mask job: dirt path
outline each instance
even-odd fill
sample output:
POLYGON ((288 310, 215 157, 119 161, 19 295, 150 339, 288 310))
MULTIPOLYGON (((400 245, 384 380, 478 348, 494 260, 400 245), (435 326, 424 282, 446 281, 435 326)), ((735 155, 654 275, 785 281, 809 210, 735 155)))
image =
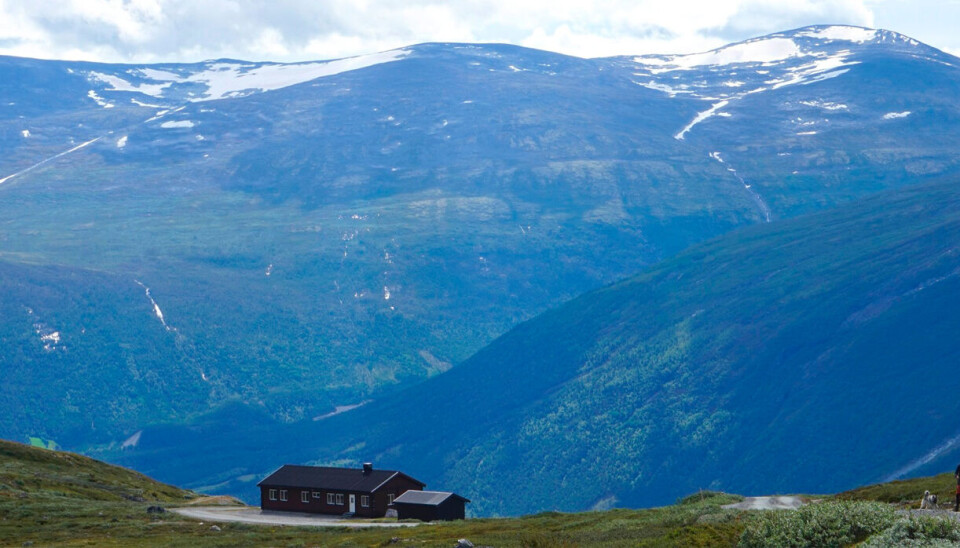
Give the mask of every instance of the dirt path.
POLYGON ((212 522, 237 522, 268 525, 308 526, 316 527, 383 528, 407 527, 420 525, 420 523, 380 522, 374 522, 362 519, 346 519, 335 516, 329 516, 303 513, 264 511, 257 507, 202 507, 198 508, 173 508, 169 510, 185 517, 212 522))
POLYGON ((805 504, 801 498, 796 496, 765 496, 761 497, 748 497, 738 503, 725 505, 721 508, 727 509, 750 510, 768 510, 797 509, 805 504))

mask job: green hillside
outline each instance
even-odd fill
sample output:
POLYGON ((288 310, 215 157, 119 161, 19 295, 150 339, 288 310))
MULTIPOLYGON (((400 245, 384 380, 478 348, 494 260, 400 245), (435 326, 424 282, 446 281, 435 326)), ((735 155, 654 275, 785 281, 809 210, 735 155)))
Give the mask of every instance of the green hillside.
POLYGON ((517 518, 477 519, 398 529, 368 529, 285 527, 193 520, 170 511, 171 507, 209 502, 194 493, 156 482, 140 474, 74 454, 40 449, 0 440, 0 545, 119 546, 340 546, 344 547, 401 545, 448 548, 464 537, 478 546, 517 547, 611 546, 650 547, 694 547, 849 545, 871 538, 871 542, 903 537, 951 539, 960 538, 960 524, 928 516, 905 519, 894 515, 894 508, 914 506, 922 490, 942 487, 954 479, 948 475, 880 485, 831 497, 824 497, 799 511, 751 512, 721 508, 743 497, 715 492, 698 492, 664 507, 641 510, 621 509, 570 514, 551 512, 517 518))
POLYGON ((393 538, 419 546, 452 546, 460 538, 471 538, 475 543, 503 546, 732 546, 742 530, 741 517, 735 512, 721 511, 720 506, 740 499, 736 496, 712 493, 670 508, 570 514, 549 513, 517 519, 475 520, 415 528, 354 530, 344 528, 324 529, 219 523, 220 531, 211 531, 211 524, 185 518, 171 512, 147 513, 148 506, 168 507, 196 502, 196 494, 159 483, 137 473, 74 454, 34 448, 0 440, 0 545, 17 545, 30 541, 37 545, 104 546, 156 545, 161 546, 381 546, 391 544, 393 538))
MULTIPOLYGON (((880 195, 834 211, 740 231, 692 248, 629 280, 590 293, 514 329, 458 367, 415 388, 330 419, 277 431, 264 448, 294 438, 291 460, 329 462, 372 461, 405 470, 429 484, 468 494, 478 515, 517 514, 537 509, 581 510, 612 505, 641 506, 663 504, 699 488, 751 493, 837 491, 881 480, 896 473, 917 474, 936 467, 953 469, 948 443, 940 453, 931 453, 954 436, 960 403, 954 396, 960 311, 960 186, 949 180, 880 195), (521 500, 500 495, 514 488, 527 493, 521 500), (909 466, 926 455, 926 466, 909 466)), ((245 446, 223 433, 224 459, 211 467, 190 456, 190 437, 144 433, 144 449, 119 458, 168 479, 177 473, 163 464, 174 455, 197 474, 231 469, 231 444, 244 454, 245 466, 273 466, 271 451, 245 446)))

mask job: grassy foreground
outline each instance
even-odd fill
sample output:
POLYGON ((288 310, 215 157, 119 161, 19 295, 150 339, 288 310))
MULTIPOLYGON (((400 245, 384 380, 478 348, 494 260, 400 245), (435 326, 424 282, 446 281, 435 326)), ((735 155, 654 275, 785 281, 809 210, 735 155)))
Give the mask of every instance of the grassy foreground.
POLYGON ((689 497, 674 506, 643 510, 616 510, 573 514, 547 513, 512 519, 479 519, 411 528, 362 530, 273 527, 219 522, 220 531, 211 530, 211 524, 185 518, 169 512, 159 514, 146 512, 149 506, 180 506, 196 501, 200 495, 154 481, 140 474, 74 454, 34 448, 0 440, 0 545, 19 546, 33 541, 34 545, 101 546, 158 545, 179 546, 227 546, 250 545, 281 546, 452 546, 461 538, 468 538, 477 545, 512 546, 728 546, 735 545, 743 529, 741 513, 721 510, 720 505, 739 500, 737 496, 711 493, 689 497))
POLYGON ((916 506, 923 491, 928 488, 947 500, 952 491, 953 476, 949 474, 866 487, 830 497, 826 504, 814 505, 803 512, 752 513, 724 510, 720 506, 743 498, 735 495, 708 492, 691 495, 671 506, 640 510, 621 509, 570 514, 551 512, 517 518, 481 519, 394 529, 307 528, 218 523, 219 530, 211 529, 213 523, 184 518, 172 512, 148 512, 148 508, 232 502, 222 497, 208 497, 160 483, 138 473, 75 454, 42 449, 0 440, 0 546, 117 546, 146 545, 181 546, 454 546, 459 538, 469 538, 475 545, 536 547, 573 546, 759 546, 808 544, 811 538, 846 540, 837 545, 853 545, 880 531, 909 538, 937 524, 913 521, 889 530, 895 518, 893 508, 881 502, 916 506), (860 531, 842 525, 851 514, 860 525, 860 531), (834 530, 825 529, 820 522, 830 523, 834 530))

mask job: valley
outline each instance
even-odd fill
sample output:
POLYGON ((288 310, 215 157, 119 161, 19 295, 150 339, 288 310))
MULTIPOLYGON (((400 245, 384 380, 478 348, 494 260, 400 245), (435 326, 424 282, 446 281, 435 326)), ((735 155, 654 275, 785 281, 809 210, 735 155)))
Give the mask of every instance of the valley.
POLYGON ((898 475, 927 473, 954 456, 952 409, 918 410, 908 403, 921 396, 947 402, 951 345, 956 193, 960 81, 956 58, 898 33, 827 25, 777 33, 701 54, 585 59, 507 45, 428 43, 346 60, 285 64, 229 60, 143 66, 0 58, 0 286, 0 372, 0 437, 38 436, 193 489, 250 496, 251 479, 285 462, 388 462, 472 495, 479 516, 666 504, 700 488, 749 493, 813 489, 836 491, 898 475), (521 502, 497 498, 503 484, 522 485, 531 496, 521 502), (289 439, 305 440, 280 454, 274 449, 289 439), (870 448, 854 467, 846 457, 870 448))

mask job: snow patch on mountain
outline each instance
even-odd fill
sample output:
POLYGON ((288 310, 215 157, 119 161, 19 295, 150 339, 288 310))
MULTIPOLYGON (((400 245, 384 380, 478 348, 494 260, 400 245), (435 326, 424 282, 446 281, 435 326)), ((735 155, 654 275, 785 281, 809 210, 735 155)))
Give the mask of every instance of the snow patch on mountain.
POLYGON ((836 40, 863 43, 876 39, 878 30, 865 28, 849 26, 831 26, 825 28, 801 32, 796 35, 800 36, 828 40, 836 40))
POLYGON ((912 111, 905 111, 901 112, 893 112, 887 113, 883 115, 883 119, 887 120, 894 119, 904 118, 910 115, 912 111))
POLYGON ((689 94, 693 93, 686 84, 682 84, 676 87, 673 87, 667 84, 656 82, 651 80, 648 82, 635 82, 637 85, 665 93, 672 97, 674 97, 679 94, 689 94))
POLYGON ((45 159, 20 171, 0 179, 0 185, 11 179, 27 173, 45 165, 46 164, 66 155, 74 152, 90 145, 101 139, 97 137, 74 147, 66 151, 57 154, 51 157, 45 159))
POLYGON ((182 84, 202 84, 207 90, 189 98, 190 102, 198 102, 245 96, 254 93, 280 89, 320 78, 402 59, 410 54, 411 50, 400 49, 390 51, 330 61, 287 64, 270 63, 260 64, 233 62, 222 62, 208 63, 202 70, 184 76, 170 71, 147 68, 127 70, 125 76, 150 81, 136 83, 117 75, 94 71, 87 73, 89 80, 109 85, 104 91, 117 92, 134 92, 158 98, 164 98, 174 86, 182 84))
POLYGON ((773 85, 772 89, 778 89, 788 85, 813 83, 838 76, 848 71, 848 66, 859 64, 859 61, 846 61, 850 51, 843 51, 834 56, 816 60, 810 63, 794 68, 788 72, 787 77, 777 80, 771 80, 764 83, 773 85))
POLYGON ((169 114, 173 114, 180 111, 186 108, 182 106, 172 109, 168 109, 157 111, 156 115, 146 120, 145 123, 150 123, 148 122, 154 121, 163 117, 169 114))
POLYGON ((830 111, 846 110, 848 108, 846 104, 837 103, 831 102, 827 102, 820 100, 812 100, 808 101, 800 101, 801 105, 819 108, 830 111))
POLYGON ((195 126, 194 122, 187 120, 181 120, 177 121, 167 121, 162 123, 160 127, 165 129, 180 128, 191 128, 195 126))
POLYGON ((130 101, 133 105, 149 108, 164 108, 164 106, 162 105, 142 102, 132 97, 130 101))
POLYGON ((689 132, 694 126, 716 114, 718 110, 728 105, 730 101, 724 100, 714 104, 708 109, 697 114, 695 118, 673 137, 678 140, 684 140, 685 134, 689 132))
POLYGON ((152 305, 154 314, 159 320, 163 326, 168 331, 174 330, 166 322, 163 313, 158 304, 152 296, 150 288, 138 280, 134 280, 136 284, 142 287, 145 291, 146 296, 152 305))
POLYGON ((707 65, 725 65, 747 63, 769 63, 803 55, 805 54, 791 38, 767 38, 744 42, 706 52, 693 54, 670 56, 644 56, 636 57, 634 61, 643 65, 663 67, 655 70, 659 72, 664 72, 678 70, 689 70, 695 67, 707 65))
POLYGON ((112 108, 115 106, 108 102, 101 97, 93 90, 89 90, 87 96, 91 99, 95 101, 98 105, 104 108, 112 108))
POLYGON ((141 76, 154 81, 176 81, 182 77, 178 74, 173 72, 150 68, 139 68, 128 72, 130 73, 141 76))
POLYGON ((133 84, 117 76, 94 71, 88 73, 91 79, 104 83, 111 86, 104 91, 121 91, 141 93, 147 95, 155 97, 160 97, 165 89, 171 85, 170 82, 155 84, 133 84))

